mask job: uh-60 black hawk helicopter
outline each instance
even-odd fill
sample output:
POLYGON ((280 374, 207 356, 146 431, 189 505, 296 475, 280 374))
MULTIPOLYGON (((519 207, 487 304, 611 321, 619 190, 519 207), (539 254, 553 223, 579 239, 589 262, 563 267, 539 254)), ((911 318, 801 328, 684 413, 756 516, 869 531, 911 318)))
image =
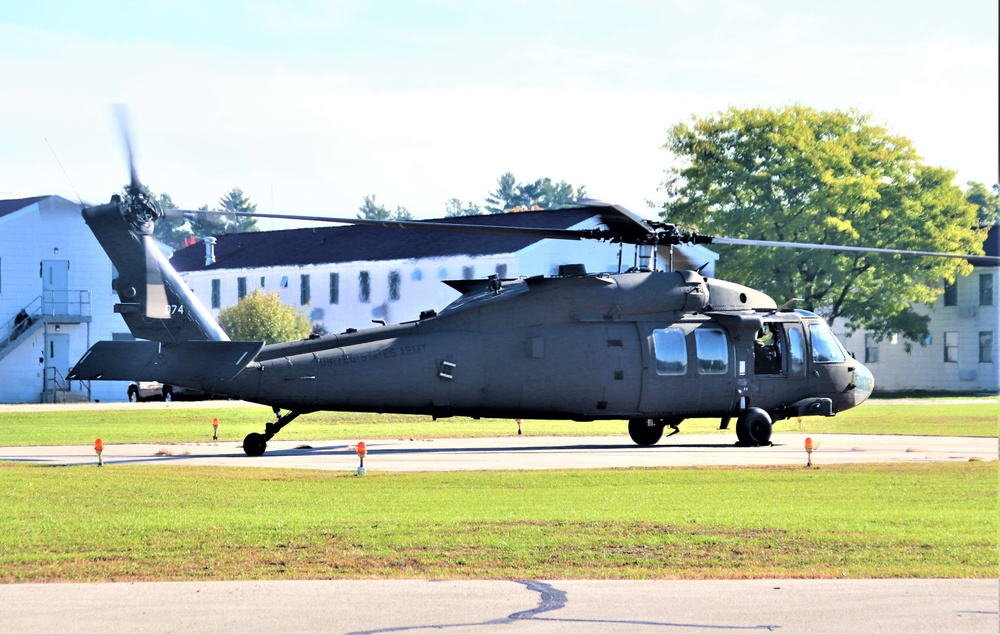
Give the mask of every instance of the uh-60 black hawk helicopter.
MULTIPOLYGON (((823 319, 811 312, 781 308, 767 294, 733 283, 704 277, 697 271, 635 270, 594 274, 569 270, 562 276, 449 281, 463 295, 439 312, 427 311, 414 321, 281 344, 231 340, 151 241, 153 223, 164 213, 144 195, 133 165, 131 184, 107 204, 83 208, 83 216, 118 271, 113 283, 121 302, 115 306, 138 341, 99 341, 71 370, 70 379, 157 381, 271 406, 277 418, 243 440, 246 455, 263 455, 268 440, 299 415, 322 410, 479 417, 628 421, 629 436, 639 445, 655 444, 668 426, 675 432, 685 417, 716 417, 725 429, 734 417, 739 445, 769 445, 773 421, 805 415, 830 416, 861 404, 875 388, 871 371, 847 353, 823 319)), ((277 217, 385 226, 400 231, 456 231, 575 240, 601 240, 638 245, 651 251, 658 245, 709 243, 805 247, 960 257, 948 254, 714 238, 681 232, 672 225, 644 219, 612 204, 585 202, 601 221, 593 230, 539 229, 406 221, 375 221, 292 216, 277 217)))

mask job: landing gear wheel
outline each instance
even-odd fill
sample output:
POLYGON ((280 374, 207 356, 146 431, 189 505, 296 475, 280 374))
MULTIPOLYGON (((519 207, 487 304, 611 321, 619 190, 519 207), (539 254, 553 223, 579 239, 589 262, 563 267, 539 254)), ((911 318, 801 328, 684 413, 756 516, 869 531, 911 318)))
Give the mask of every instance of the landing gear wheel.
POLYGON ((129 402, 135 403, 139 401, 138 390, 134 387, 130 387, 128 391, 128 398, 129 402))
POLYGON ((643 446, 648 446, 656 444, 662 437, 664 427, 663 423, 653 419, 630 419, 628 425, 628 430, 630 438, 638 445, 643 446))
POLYGON ((166 385, 163 389, 163 398, 164 402, 172 402, 173 400, 172 388, 166 385))
POLYGON ((767 412, 759 408, 752 407, 745 410, 740 416, 737 422, 736 429, 739 445, 750 446, 759 446, 770 445, 770 439, 772 431, 772 421, 767 412))
POLYGON ((262 456, 266 449, 266 441, 263 434, 257 433, 250 433, 245 438, 243 444, 244 453, 248 456, 262 456))

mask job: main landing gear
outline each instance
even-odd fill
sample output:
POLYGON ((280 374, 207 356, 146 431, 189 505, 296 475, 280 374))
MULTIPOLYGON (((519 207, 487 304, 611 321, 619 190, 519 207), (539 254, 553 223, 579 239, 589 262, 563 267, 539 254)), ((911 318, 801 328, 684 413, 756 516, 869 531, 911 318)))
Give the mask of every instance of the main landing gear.
POLYGON ((768 446, 773 445, 770 441, 772 430, 772 421, 770 416, 765 410, 755 407, 749 407, 739 415, 736 426, 736 430, 739 446, 768 446))
POLYGON ((643 446, 655 445, 661 438, 665 427, 671 427, 673 431, 666 436, 670 436, 679 432, 679 425, 683 419, 679 418, 657 419, 637 419, 629 419, 628 426, 629 437, 638 445, 643 446))
POLYGON ((294 412, 290 412, 282 416, 279 408, 275 407, 273 410, 278 421, 273 422, 267 422, 265 425, 265 434, 251 433, 246 436, 243 443, 243 448, 246 455, 251 456, 259 456, 263 455, 266 449, 267 442, 285 426, 297 417, 300 413, 294 412))

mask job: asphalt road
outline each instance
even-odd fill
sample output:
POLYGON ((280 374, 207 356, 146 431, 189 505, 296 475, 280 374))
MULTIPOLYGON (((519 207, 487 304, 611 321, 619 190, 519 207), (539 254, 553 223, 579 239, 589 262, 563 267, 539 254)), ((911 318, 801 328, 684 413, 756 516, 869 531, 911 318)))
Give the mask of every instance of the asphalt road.
MULTIPOLYGON (((729 435, 678 435, 662 440, 656 446, 640 447, 619 437, 536 437, 528 436, 500 438, 367 441, 366 470, 387 471, 519 470, 719 465, 805 465, 809 459, 804 449, 806 434, 775 434, 772 439, 774 446, 755 448, 735 447, 729 435)), ((334 470, 355 470, 359 464, 354 444, 343 441, 285 441, 274 439, 262 457, 246 457, 239 442, 188 444, 138 444, 116 445, 106 442, 101 456, 106 467, 143 463, 273 467, 334 470)), ((998 460, 998 438, 934 437, 875 435, 830 435, 811 435, 816 448, 810 460, 815 467, 837 463, 905 462, 998 460)), ((35 462, 54 465, 97 464, 97 456, 92 446, 0 447, 0 461, 35 462)))
POLYGON ((219 582, 20 585, 0 586, 0 633, 563 633, 751 633, 775 631, 793 633, 997 633, 999 592, 997 580, 763 580, 741 581, 366 581, 219 582))

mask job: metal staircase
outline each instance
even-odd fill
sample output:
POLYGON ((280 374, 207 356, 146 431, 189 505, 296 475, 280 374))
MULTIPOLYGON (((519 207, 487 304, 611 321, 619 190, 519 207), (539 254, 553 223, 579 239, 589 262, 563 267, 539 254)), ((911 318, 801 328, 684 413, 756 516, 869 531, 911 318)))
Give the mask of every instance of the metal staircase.
MULTIPOLYGON (((47 291, 33 299, 24 308, 29 318, 16 324, 16 315, 0 325, 0 363, 21 345, 34 340, 37 333, 47 329, 48 324, 81 324, 91 322, 91 292, 86 290, 72 291, 61 290, 57 291, 47 291)), ((71 382, 65 379, 60 371, 55 367, 46 365, 44 369, 43 384, 41 388, 41 401, 49 403, 90 400, 90 382, 71 382)))

